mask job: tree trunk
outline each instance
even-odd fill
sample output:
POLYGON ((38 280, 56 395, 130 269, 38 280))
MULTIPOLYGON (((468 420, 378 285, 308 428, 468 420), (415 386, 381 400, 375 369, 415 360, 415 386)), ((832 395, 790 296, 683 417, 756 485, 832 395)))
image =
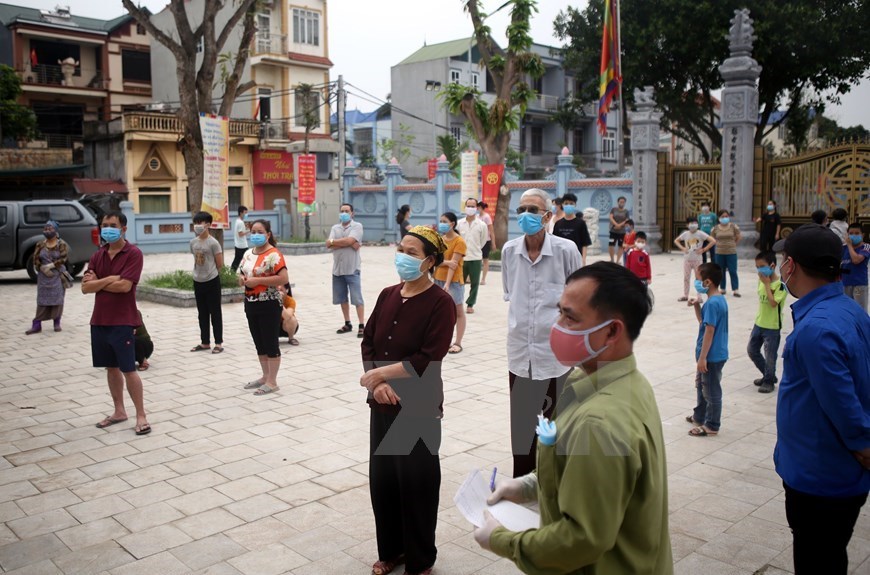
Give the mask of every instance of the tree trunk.
POLYGON ((182 144, 182 152, 185 162, 185 170, 188 180, 188 200, 191 213, 197 212, 201 210, 203 197, 203 173, 204 163, 202 150, 190 145, 182 144))

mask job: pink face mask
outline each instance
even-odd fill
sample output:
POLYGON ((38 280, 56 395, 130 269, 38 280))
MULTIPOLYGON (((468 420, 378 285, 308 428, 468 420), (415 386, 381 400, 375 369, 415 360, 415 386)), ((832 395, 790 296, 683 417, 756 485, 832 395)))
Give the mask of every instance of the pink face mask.
POLYGON ((598 331, 611 324, 614 320, 609 320, 591 328, 577 331, 564 328, 557 323, 551 328, 550 337, 550 346, 557 360, 565 366, 572 366, 581 365, 598 356, 606 350, 608 346, 604 346, 598 350, 593 350, 589 340, 589 335, 598 331))

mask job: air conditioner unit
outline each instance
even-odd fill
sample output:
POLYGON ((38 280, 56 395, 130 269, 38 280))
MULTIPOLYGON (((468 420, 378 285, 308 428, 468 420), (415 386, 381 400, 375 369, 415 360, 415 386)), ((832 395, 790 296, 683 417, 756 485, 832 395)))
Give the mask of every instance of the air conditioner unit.
POLYGON ((268 138, 273 139, 278 139, 282 137, 281 130, 281 124, 269 124, 267 130, 268 138))

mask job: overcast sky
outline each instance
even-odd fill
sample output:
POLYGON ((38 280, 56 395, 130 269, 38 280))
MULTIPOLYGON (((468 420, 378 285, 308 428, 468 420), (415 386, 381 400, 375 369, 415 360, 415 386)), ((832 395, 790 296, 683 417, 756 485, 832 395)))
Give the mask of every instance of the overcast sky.
MULTIPOLYGON (((422 46, 425 41, 430 44, 471 36, 472 30, 470 19, 462 9, 463 0, 429 0, 425 2, 405 0, 328 0, 329 43, 330 57, 334 64, 331 74, 334 79, 341 73, 346 81, 382 100, 390 91, 390 68, 422 46)), ((861 124, 870 129, 870 81, 866 80, 844 97, 841 107, 829 106, 827 114, 845 126, 861 124)), ((120 0, 4 0, 10 4, 17 4, 46 9, 54 8, 58 4, 69 4, 73 14, 108 19, 121 15, 124 11, 120 0)), ((569 5, 583 8, 588 0, 538 0, 539 12, 532 21, 532 35, 537 43, 560 45, 553 35, 553 19, 569 5)), ((506 10, 493 16, 490 24, 498 42, 502 42, 509 15, 506 10)), ((375 104, 351 97, 348 109, 358 107, 365 112, 376 108, 375 104)), ((141 4, 156 13, 166 5, 166 0, 140 0, 141 4)), ((484 8, 491 11, 504 4, 504 0, 484 0, 484 8)), ((349 86, 349 92, 360 92, 349 86)))

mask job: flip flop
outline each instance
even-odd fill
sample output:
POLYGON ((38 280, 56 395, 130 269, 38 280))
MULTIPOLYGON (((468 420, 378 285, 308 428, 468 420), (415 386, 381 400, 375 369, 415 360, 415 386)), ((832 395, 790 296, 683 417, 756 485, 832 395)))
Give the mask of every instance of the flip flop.
POLYGON ((138 436, 150 434, 152 430, 150 424, 146 423, 141 426, 137 425, 135 429, 135 434, 138 436))
POLYGON ((295 338, 290 338, 288 341, 289 344, 293 346, 298 346, 300 345, 298 340, 295 338))
POLYGON ((463 347, 460 345, 455 343, 450 346, 448 353, 453 354, 457 354, 463 351, 463 347), (454 351, 454 348, 458 348, 458 349, 454 351))
POLYGON ((374 575, 386 575, 392 572, 398 566, 405 563, 405 559, 404 555, 401 555, 393 560, 383 561, 378 561, 373 564, 371 574, 374 575))
POLYGON ((127 420, 127 418, 119 419, 114 419, 107 417, 100 422, 96 424, 96 427, 102 429, 110 426, 115 424, 123 422, 127 420))
POLYGON ((702 426, 698 426, 691 429, 688 433, 691 436, 699 437, 714 436, 719 432, 709 431, 702 426))
POLYGON ((147 371, 151 364, 146 361, 145 361, 137 367, 138 372, 139 371, 147 371))
POLYGON ((224 350, 225 349, 221 346, 217 345, 212 349, 211 353, 214 354, 219 354, 223 352, 224 350))
POLYGON ((335 332, 338 334, 347 333, 353 331, 353 327, 351 325, 345 324, 335 332))
POLYGON ((262 384, 253 394, 257 396, 260 396, 273 393, 279 390, 279 387, 271 387, 266 384, 262 384))
POLYGON ((198 345, 189 350, 192 352, 206 351, 212 349, 208 346, 203 347, 202 345, 198 345))
POLYGON ((249 382, 243 387, 247 390, 256 389, 257 389, 263 385, 265 384, 261 381, 257 380, 249 382))

